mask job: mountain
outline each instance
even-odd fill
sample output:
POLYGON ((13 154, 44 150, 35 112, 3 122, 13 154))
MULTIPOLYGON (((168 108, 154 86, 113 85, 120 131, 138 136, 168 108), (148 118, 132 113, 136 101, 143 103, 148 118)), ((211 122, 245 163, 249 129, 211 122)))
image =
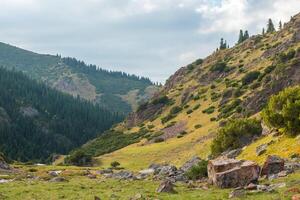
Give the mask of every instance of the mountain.
MULTIPOLYGON (((200 59, 180 69, 168 79, 165 85, 155 97, 140 106, 137 111, 129 115, 126 120, 103 135, 83 145, 80 149, 98 157, 104 167, 117 160, 123 167, 137 170, 145 168, 152 163, 171 163, 179 166, 194 155, 198 155, 202 158, 209 158, 214 153, 227 150, 231 150, 236 146, 241 147, 246 146, 239 155, 239 159, 247 159, 262 163, 269 154, 276 154, 286 158, 300 153, 299 144, 299 137, 290 137, 285 134, 268 134, 267 136, 259 135, 249 139, 250 133, 268 129, 265 125, 260 126, 261 117, 260 113, 270 98, 286 88, 299 85, 300 79, 300 13, 291 19, 281 30, 253 36, 241 43, 231 48, 227 48, 216 51, 205 59, 200 59), (256 148, 263 144, 268 144, 268 150, 262 155, 256 155, 256 148), (226 149, 220 146, 223 141, 230 142, 226 149), (225 135, 230 130, 236 131, 236 136, 225 135), (255 117, 259 122, 253 121, 247 121, 255 117), (113 145, 107 148, 106 141, 113 145), (242 134, 239 130, 246 130, 242 134), (246 131, 249 126, 250 131, 246 131)), ((284 118, 280 120, 277 124, 284 124, 284 118)), ((289 105, 296 100, 289 100, 289 105)), ((281 116, 280 112, 274 116, 281 116)), ((279 128, 279 132, 286 130, 279 128)), ((288 127, 293 124, 288 122, 288 127)))
POLYGON ((30 79, 21 72, 11 71, 0 67, 0 146, 0 150, 11 159, 22 161, 36 160, 41 161, 47 159, 50 155, 55 153, 64 154, 93 138, 98 134, 108 129, 115 123, 119 122, 124 116, 114 113, 102 108, 98 104, 94 104, 80 98, 75 98, 51 88, 42 83, 30 79))
POLYGON ((79 61, 74 58, 62 58, 59 56, 45 55, 39 54, 18 48, 4 43, 0 43, 0 65, 6 68, 24 72, 32 78, 44 82, 50 86, 64 92, 72 95, 76 97, 78 95, 84 99, 99 103, 102 106, 114 111, 125 113, 129 113, 138 106, 139 102, 144 101, 152 96, 157 91, 157 87, 147 78, 139 77, 121 72, 112 72, 99 68, 94 65, 88 65, 81 61, 79 61))

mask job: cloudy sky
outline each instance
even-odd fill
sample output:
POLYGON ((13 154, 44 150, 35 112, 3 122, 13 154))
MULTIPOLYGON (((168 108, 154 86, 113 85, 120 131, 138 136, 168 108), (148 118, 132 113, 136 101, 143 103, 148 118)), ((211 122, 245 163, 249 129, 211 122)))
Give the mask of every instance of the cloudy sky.
POLYGON ((267 19, 272 18, 276 25, 280 19, 285 23, 293 15, 300 11, 300 0, 0 0, 0 41, 41 53, 54 54, 75 57, 89 63, 98 65, 103 68, 114 70, 120 70, 149 77, 154 81, 164 82, 178 68, 198 58, 207 56, 218 46, 219 40, 223 36, 232 45, 237 41, 239 29, 248 29, 251 34, 259 33, 266 24, 267 19))

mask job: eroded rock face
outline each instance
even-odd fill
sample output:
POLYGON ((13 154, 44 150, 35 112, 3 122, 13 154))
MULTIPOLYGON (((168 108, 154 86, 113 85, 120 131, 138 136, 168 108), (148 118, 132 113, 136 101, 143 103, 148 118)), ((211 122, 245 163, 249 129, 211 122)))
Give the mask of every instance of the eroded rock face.
POLYGON ((257 181, 259 177, 260 167, 255 163, 251 161, 241 161, 233 159, 221 158, 214 160, 210 160, 208 164, 208 176, 211 183, 221 188, 233 188, 246 186, 250 183, 254 182, 258 182, 257 181))
POLYGON ((266 160, 262 168, 261 172, 261 176, 267 175, 265 176, 269 177, 271 175, 277 174, 282 171, 284 170, 285 162, 283 159, 277 156, 271 155, 269 155, 266 160))

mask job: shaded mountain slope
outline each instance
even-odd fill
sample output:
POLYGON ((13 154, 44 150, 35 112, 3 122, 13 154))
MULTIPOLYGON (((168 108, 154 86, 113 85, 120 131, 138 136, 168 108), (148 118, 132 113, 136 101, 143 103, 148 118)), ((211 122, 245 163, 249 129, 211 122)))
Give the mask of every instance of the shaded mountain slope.
POLYGON ((9 158, 22 161, 35 160, 44 160, 54 153, 64 154, 93 138, 98 134, 108 129, 115 123, 119 122, 124 116, 108 111, 102 108, 98 105, 79 98, 74 99, 71 95, 64 94, 45 85, 36 81, 30 79, 21 72, 15 72, 0 68, 0 151, 6 154, 9 158))
POLYGON ((137 107, 138 103, 147 99, 152 96, 157 89, 148 78, 141 78, 134 75, 129 75, 122 72, 112 72, 98 68, 94 65, 88 65, 73 58, 61 58, 60 56, 44 55, 35 53, 2 43, 0 43, 0 66, 10 69, 14 69, 25 73, 34 79, 43 81, 52 87, 76 97, 78 95, 82 98, 96 102, 103 106, 115 111, 126 113, 128 113, 137 107))

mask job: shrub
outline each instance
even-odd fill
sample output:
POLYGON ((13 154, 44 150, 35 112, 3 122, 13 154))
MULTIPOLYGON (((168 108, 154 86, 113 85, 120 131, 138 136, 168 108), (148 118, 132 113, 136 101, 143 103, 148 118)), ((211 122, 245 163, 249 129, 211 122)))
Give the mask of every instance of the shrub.
POLYGON ((215 64, 210 68, 211 73, 212 72, 223 72, 228 71, 228 68, 225 62, 219 62, 215 64))
POLYGON ((190 109, 191 110, 189 110, 185 113, 190 114, 194 111, 190 109))
POLYGON ((154 139, 154 143, 160 143, 165 141, 164 138, 159 137, 154 139))
POLYGON ((149 129, 153 129, 155 126, 152 124, 150 124, 146 127, 149 129))
POLYGON ((178 106, 175 106, 171 108, 170 113, 172 115, 174 115, 178 113, 182 110, 182 108, 178 106))
POLYGON ((269 73, 270 73, 274 70, 276 66, 275 65, 272 65, 268 66, 268 67, 264 69, 264 73, 268 74, 269 73))
POLYGON ((202 127, 202 125, 200 124, 198 124, 193 127, 196 129, 198 129, 202 127))
POLYGON ((203 63, 203 59, 199 59, 195 61, 196 66, 197 65, 201 65, 203 63))
POLYGON ((157 104, 168 104, 170 100, 169 99, 167 96, 162 96, 158 98, 153 100, 152 103, 152 104, 156 105, 157 104))
POLYGON ((251 142, 251 141, 254 136, 258 136, 262 133, 262 128, 260 122, 256 120, 252 119, 235 119, 237 120, 232 120, 226 123, 224 127, 219 129, 217 135, 213 141, 211 147, 211 151, 213 156, 217 156, 223 152, 227 150, 230 150, 239 148, 244 146, 251 142))
POLYGON ((162 118, 161 117, 161 121, 163 124, 167 122, 175 117, 175 115, 169 114, 168 115, 162 118))
POLYGON ((210 106, 210 107, 202 111, 203 113, 210 114, 214 113, 215 109, 215 107, 214 106, 210 106))
POLYGON ((196 110, 202 105, 198 104, 194 106, 193 109, 194 110, 196 110))
POLYGON ((247 85, 247 84, 251 83, 259 77, 260 73, 259 71, 254 71, 247 73, 242 79, 242 83, 243 85, 247 85))
POLYGON ((80 149, 79 150, 75 150, 75 151, 70 154, 72 155, 67 156, 65 159, 65 164, 69 165, 84 166, 90 166, 92 163, 92 156, 84 151, 80 149))
POLYGON ((207 169, 208 161, 203 160, 201 161, 196 165, 194 166, 189 170, 188 170, 185 174, 186 177, 192 180, 196 180, 201 178, 206 177, 208 176, 207 169))
POLYGON ((116 168, 120 166, 120 163, 116 161, 112 161, 114 162, 110 162, 112 163, 110 164, 112 168, 116 168))
POLYGON ((296 135, 300 133, 300 86, 288 88, 281 92, 277 95, 272 96, 269 101, 262 113, 263 120, 269 125, 282 130, 285 133, 292 136, 296 135))

